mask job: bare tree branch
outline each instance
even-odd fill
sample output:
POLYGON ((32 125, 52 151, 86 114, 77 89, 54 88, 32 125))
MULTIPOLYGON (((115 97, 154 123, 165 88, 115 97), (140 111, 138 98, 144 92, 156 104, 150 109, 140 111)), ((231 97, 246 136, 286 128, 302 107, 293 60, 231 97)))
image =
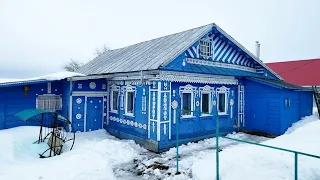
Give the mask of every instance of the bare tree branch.
POLYGON ((74 72, 80 69, 80 67, 84 64, 81 62, 77 61, 73 59, 70 59, 70 61, 64 65, 63 64, 62 68, 67 71, 74 72))

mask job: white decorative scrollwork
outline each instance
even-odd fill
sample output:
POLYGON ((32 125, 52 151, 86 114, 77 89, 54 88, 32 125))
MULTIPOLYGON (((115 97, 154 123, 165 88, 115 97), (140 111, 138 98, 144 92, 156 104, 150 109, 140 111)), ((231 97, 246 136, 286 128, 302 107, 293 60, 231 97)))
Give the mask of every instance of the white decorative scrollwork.
POLYGON ((214 107, 215 105, 216 107, 216 100, 215 100, 212 102, 214 107))
POLYGON ((77 98, 76 101, 77 104, 81 104, 82 103, 82 99, 81 98, 77 98))
POLYGON ((146 106, 147 108, 146 99, 146 91, 144 87, 143 89, 142 104, 142 114, 146 114, 146 106))
POLYGON ((164 93, 163 100, 163 118, 166 122, 167 118, 167 97, 166 93, 164 93))
POLYGON ((82 118, 82 114, 78 113, 77 115, 76 113, 76 119, 81 119, 82 118))
POLYGON ((152 92, 152 119, 155 119, 156 109, 156 99, 155 92, 152 92))
POLYGON ((95 89, 96 87, 96 83, 94 82, 90 82, 89 86, 91 90, 92 89, 95 89))
POLYGON ((147 128, 147 124, 144 124, 132 121, 133 120, 122 119, 117 117, 111 116, 108 118, 112 121, 120 123, 124 125, 130 126, 146 130, 147 128))
POLYGON ((106 84, 102 84, 102 89, 106 89, 106 84))
POLYGON ((230 112, 231 110, 230 115, 231 120, 233 117, 233 110, 234 100, 232 99, 230 99, 230 112))
POLYGON ((167 127, 166 129, 166 124, 164 124, 164 135, 166 135, 167 127))
POLYGON ((80 83, 78 83, 78 89, 82 89, 82 84, 80 83))
POLYGON ((196 105, 197 107, 201 104, 200 103, 199 101, 196 101, 196 105))
POLYGON ((175 97, 176 91, 174 89, 172 92, 172 96, 175 97))

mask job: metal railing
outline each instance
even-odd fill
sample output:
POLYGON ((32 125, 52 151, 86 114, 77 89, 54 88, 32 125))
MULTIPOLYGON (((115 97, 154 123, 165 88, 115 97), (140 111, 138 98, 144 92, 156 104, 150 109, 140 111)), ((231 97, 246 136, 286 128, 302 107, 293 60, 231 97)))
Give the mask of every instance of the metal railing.
MULTIPOLYGON (((220 136, 219 119, 219 115, 210 113, 205 113, 197 111, 188 111, 198 113, 211 115, 216 118, 216 168, 216 180, 220 180, 219 169, 219 137, 243 143, 245 143, 268 148, 287 152, 294 153, 294 180, 298 180, 298 155, 302 155, 315 158, 320 159, 320 156, 315 155, 307 153, 297 151, 278 147, 263 144, 237 139, 224 136, 220 136)), ((180 118, 179 113, 176 113, 176 147, 176 174, 180 174, 179 171, 179 157, 178 159, 179 151, 179 122, 180 118)))

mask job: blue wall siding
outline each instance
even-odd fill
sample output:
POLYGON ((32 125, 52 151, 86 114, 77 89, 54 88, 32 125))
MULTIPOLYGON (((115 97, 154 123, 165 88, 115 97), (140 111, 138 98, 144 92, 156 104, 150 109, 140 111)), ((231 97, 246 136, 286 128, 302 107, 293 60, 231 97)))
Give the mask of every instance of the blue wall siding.
POLYGON ((249 130, 256 131, 260 131, 272 134, 280 134, 280 121, 281 117, 280 104, 281 94, 280 89, 272 87, 252 81, 246 80, 244 84, 245 86, 245 125, 244 129, 249 130))
POLYGON ((73 81, 72 90, 73 91, 107 91, 107 81, 104 79, 95 79, 91 80, 83 80, 73 81))
POLYGON ((136 88, 135 94, 134 107, 134 114, 133 118, 132 116, 125 115, 125 94, 124 85, 120 85, 121 90, 120 91, 119 104, 118 113, 114 113, 110 111, 109 112, 109 125, 106 126, 107 130, 109 128, 117 130, 140 137, 147 139, 148 133, 148 106, 149 98, 148 94, 149 90, 149 86, 143 85, 132 86, 136 88), (142 104, 143 98, 145 98, 145 103, 146 109, 142 111, 143 102, 142 104))
POLYGON ((312 92, 304 91, 299 91, 284 89, 279 87, 273 86, 274 87, 261 83, 250 80, 246 80, 245 83, 245 127, 242 129, 248 130, 265 132, 270 134, 279 135, 283 134, 291 125, 301 119, 301 117, 309 115, 312 113, 312 92), (290 99, 290 105, 288 108, 285 104, 285 100, 286 98, 290 99))
MULTIPOLYGON (((201 112, 201 98, 199 88, 205 86, 206 84, 180 83, 171 83, 172 90, 171 93, 171 101, 177 100, 179 106, 177 112, 179 127, 179 137, 182 141, 185 140, 184 144, 185 143, 191 141, 199 140, 207 137, 211 137, 215 135, 216 123, 216 116, 202 116, 200 112, 201 112), (197 88, 194 98, 195 109, 193 110, 195 111, 192 118, 183 118, 181 115, 181 97, 179 93, 179 87, 187 85, 189 84, 197 88), (199 104, 198 106, 195 104, 199 104)), ((233 85, 224 85, 225 86, 230 89, 228 101, 228 108, 227 115, 219 115, 220 127, 222 133, 227 133, 237 130, 233 127, 237 118, 236 108, 237 104, 237 86, 233 85), (234 100, 234 104, 231 109, 230 103, 231 98, 234 100), (231 116, 231 111, 232 109, 232 119, 231 116)), ((164 136, 161 132, 161 139, 159 149, 165 149, 169 147, 174 145, 176 137, 176 124, 173 124, 174 115, 172 111, 171 137, 170 141, 168 136, 164 136)), ((209 85, 215 88, 211 101, 217 101, 216 93, 216 88, 223 86, 223 85, 209 85)), ((212 103, 211 110, 212 114, 217 114, 217 106, 212 103)), ((160 130, 163 131, 163 128, 160 130)))
MULTIPOLYGON (((15 86, 3 88, 0 88, 0 119, 1 117, 0 124, 0 129, 3 129, 21 126, 32 125, 39 125, 36 123, 31 121, 27 122, 22 121, 15 117, 15 114, 23 110, 28 109, 36 109, 36 98, 38 95, 47 94, 48 92, 47 87, 47 83, 41 83, 39 84, 33 84, 29 85, 28 96, 24 98, 24 86, 15 86)), ((61 95, 61 91, 60 82, 51 82, 51 94, 61 95)), ((58 112, 61 113, 61 111, 58 112)))

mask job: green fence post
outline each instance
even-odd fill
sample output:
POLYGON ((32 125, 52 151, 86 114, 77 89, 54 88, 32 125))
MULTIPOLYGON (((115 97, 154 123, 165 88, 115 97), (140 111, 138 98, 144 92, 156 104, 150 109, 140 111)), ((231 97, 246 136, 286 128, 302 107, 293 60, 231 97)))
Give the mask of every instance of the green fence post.
POLYGON ((220 117, 216 116, 216 180, 219 180, 219 141, 218 143, 219 139, 219 118, 220 117))
POLYGON ((294 153, 295 155, 294 159, 295 157, 295 171, 294 169, 295 173, 295 180, 298 180, 298 153, 296 152, 294 153))
POLYGON ((179 171, 179 156, 178 158, 179 154, 179 130, 178 125, 179 123, 178 116, 179 118, 178 113, 177 111, 176 115, 175 119, 176 117, 176 174, 180 174, 179 171))

